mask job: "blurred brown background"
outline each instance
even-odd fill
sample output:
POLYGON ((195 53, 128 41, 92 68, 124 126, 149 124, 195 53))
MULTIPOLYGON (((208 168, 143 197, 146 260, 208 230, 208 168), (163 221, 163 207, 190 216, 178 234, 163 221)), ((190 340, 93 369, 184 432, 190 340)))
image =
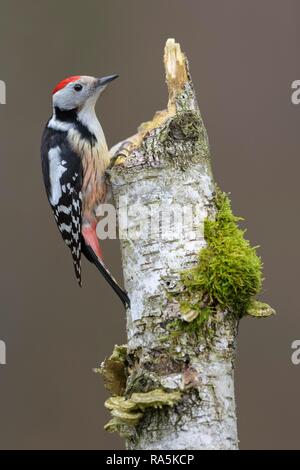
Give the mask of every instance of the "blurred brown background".
MULTIPOLYGON (((260 253, 265 265, 264 299, 276 308, 278 317, 265 320, 243 319, 240 326, 236 387, 240 444, 242 449, 261 448, 300 448, 299 430, 300 414, 299 400, 300 368, 291 364, 291 341, 300 338, 299 286, 299 195, 300 154, 299 131, 300 106, 291 105, 291 81, 300 79, 299 44, 300 3, 295 0, 226 0, 143 0, 27 1, 0 0, 0 78, 7 83, 7 105, 0 105, 1 207, 1 273, 0 338, 7 344, 7 365, 0 367, 0 447, 4 449, 73 448, 110 449, 123 448, 123 442, 118 436, 105 433, 102 427, 109 418, 102 404, 106 396, 101 378, 91 372, 112 349, 113 344, 125 342, 125 316, 120 302, 91 265, 84 263, 84 289, 77 287, 69 254, 58 233, 45 196, 41 176, 39 148, 42 129, 51 112, 50 91, 62 78, 75 74, 104 75, 119 72, 120 78, 107 91, 100 101, 98 111, 110 145, 132 134, 139 123, 150 118, 156 110, 164 108, 167 95, 164 84, 162 56, 165 39, 175 37, 188 55, 201 109, 208 131, 213 154, 214 175, 221 187, 231 193, 235 213, 245 217, 251 243, 261 245, 260 253)), ((109 241, 104 246, 105 258, 113 273, 121 277, 118 242, 109 241)))

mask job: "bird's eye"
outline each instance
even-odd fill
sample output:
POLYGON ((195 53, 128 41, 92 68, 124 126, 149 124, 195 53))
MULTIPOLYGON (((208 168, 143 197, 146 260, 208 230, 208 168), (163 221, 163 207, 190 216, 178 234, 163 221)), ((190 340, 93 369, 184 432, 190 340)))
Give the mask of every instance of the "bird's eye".
POLYGON ((77 84, 75 85, 74 86, 74 90, 78 92, 82 90, 83 86, 81 84, 77 84))

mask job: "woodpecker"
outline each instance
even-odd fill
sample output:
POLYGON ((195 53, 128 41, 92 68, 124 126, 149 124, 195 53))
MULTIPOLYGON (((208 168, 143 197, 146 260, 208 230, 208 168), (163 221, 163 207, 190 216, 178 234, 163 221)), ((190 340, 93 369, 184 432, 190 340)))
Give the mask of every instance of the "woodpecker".
POLYGON ((88 76, 72 76, 61 81, 54 89, 52 95, 53 113, 47 123, 42 137, 41 154, 43 177, 47 196, 53 212, 59 230, 72 255, 77 281, 81 287, 81 253, 94 264, 114 290, 126 307, 130 305, 129 299, 126 292, 121 288, 105 266, 96 232, 96 208, 105 201, 107 194, 107 187, 105 179, 105 172, 110 162, 110 157, 104 134, 95 112, 95 105, 100 95, 109 83, 119 75, 111 75, 100 78, 96 78, 88 76))

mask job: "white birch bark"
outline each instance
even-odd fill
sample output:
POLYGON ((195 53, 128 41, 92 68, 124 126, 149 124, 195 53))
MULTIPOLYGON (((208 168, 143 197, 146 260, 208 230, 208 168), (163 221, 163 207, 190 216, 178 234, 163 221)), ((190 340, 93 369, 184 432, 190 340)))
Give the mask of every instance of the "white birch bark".
POLYGON ((185 57, 173 40, 168 40, 165 51, 166 78, 169 90, 168 110, 157 114, 151 122, 142 126, 138 134, 124 143, 114 147, 113 151, 117 159, 110 173, 113 194, 119 220, 125 286, 131 301, 131 307, 127 312, 129 374, 126 391, 127 396, 134 392, 145 392, 160 388, 166 391, 181 390, 181 398, 174 407, 166 406, 160 409, 147 408, 133 433, 127 437, 127 448, 132 449, 236 449, 238 445, 234 390, 235 341, 237 330, 237 321, 225 313, 220 314, 219 327, 209 347, 205 338, 200 339, 184 332, 175 338, 170 333, 169 320, 181 317, 178 304, 169 293, 180 289, 180 272, 195 265, 198 261, 199 252, 205 245, 203 234, 203 224, 206 217, 213 217, 215 208, 212 201, 214 185, 210 164, 210 153, 207 135, 198 107, 185 57), (192 207, 198 209, 191 228, 189 217, 183 217, 181 232, 176 233, 178 220, 174 222, 171 232, 162 238, 163 227, 160 222, 153 225, 149 237, 136 237, 133 227, 149 224, 149 210, 158 216, 168 207, 192 207), (129 208, 128 223, 130 230, 126 230, 124 214, 129 208), (142 204, 144 210, 135 212, 137 203, 142 204))

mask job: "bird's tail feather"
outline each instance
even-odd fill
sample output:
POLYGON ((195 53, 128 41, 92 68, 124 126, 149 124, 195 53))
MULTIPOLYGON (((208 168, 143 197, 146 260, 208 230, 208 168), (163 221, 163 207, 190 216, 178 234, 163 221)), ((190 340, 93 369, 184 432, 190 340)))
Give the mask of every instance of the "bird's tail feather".
POLYGON ((90 262, 94 264, 121 300, 125 307, 130 307, 130 300, 126 292, 122 289, 114 278, 101 260, 97 256, 93 250, 90 246, 83 242, 82 252, 90 262))

